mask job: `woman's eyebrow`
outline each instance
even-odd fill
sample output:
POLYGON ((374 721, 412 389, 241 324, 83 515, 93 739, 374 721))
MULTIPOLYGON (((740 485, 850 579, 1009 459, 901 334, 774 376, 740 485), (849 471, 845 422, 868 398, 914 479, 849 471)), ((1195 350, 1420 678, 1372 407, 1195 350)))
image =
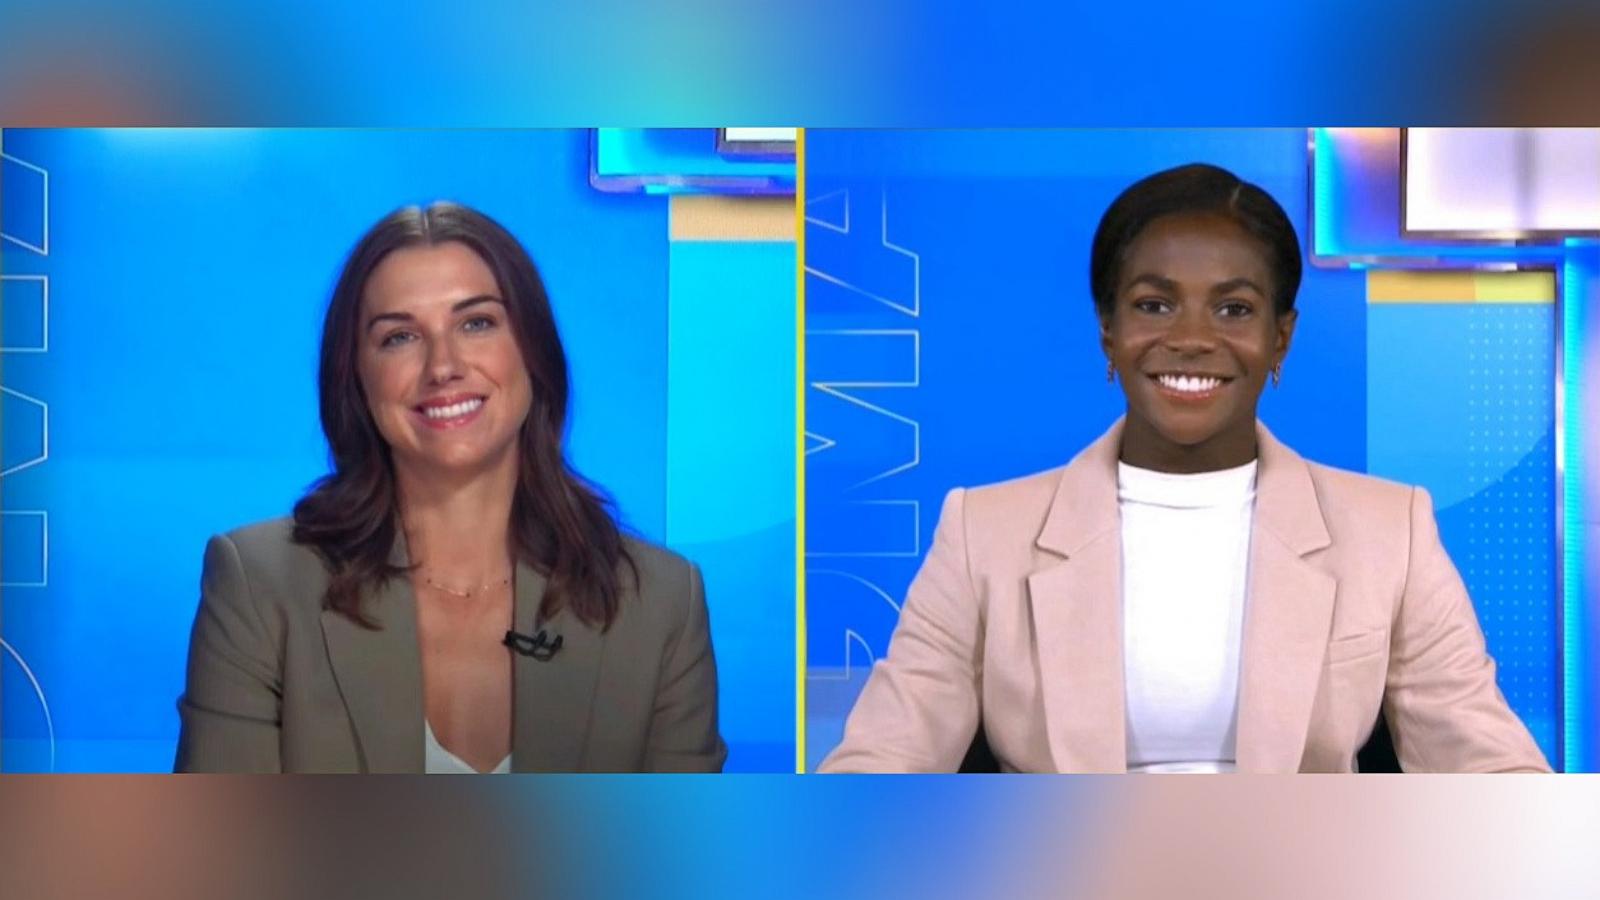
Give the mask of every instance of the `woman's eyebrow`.
POLYGON ((1127 282, 1126 288, 1130 288, 1141 284, 1145 284, 1163 292, 1175 293, 1178 288, 1177 282, 1171 279, 1151 273, 1142 273, 1127 282))
POLYGON ((1255 292, 1261 297, 1265 297, 1266 293, 1259 285, 1247 278, 1240 277, 1227 280, 1214 285, 1210 291, 1214 294, 1221 294, 1231 292, 1243 288, 1247 288, 1255 292))
POLYGON ((494 303, 504 306, 504 302, 500 298, 490 295, 480 295, 475 297, 469 298, 455 303, 452 307, 452 313, 459 312, 477 305, 485 303, 494 303))
MULTIPOLYGON (((391 312, 373 315, 366 324, 366 331, 370 333, 373 327, 383 321, 410 322, 416 321, 415 317, 409 313, 403 312, 391 312)), ((504 302, 500 298, 489 295, 481 295, 460 301, 452 305, 451 313, 458 313, 462 311, 484 303, 492 303, 504 306, 504 302)))
POLYGON ((371 317, 367 323, 365 330, 370 333, 374 326, 385 321, 410 322, 416 321, 414 317, 408 313, 400 312, 389 312, 375 315, 371 317))

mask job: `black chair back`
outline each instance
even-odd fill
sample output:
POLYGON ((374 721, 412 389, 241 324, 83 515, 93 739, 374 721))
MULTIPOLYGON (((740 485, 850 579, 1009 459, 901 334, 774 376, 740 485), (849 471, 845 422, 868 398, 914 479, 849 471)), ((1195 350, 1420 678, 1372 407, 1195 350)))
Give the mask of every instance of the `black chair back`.
MULTIPOLYGON (((1363 773, 1398 773, 1402 772, 1385 717, 1380 713, 1371 735, 1357 754, 1357 771, 1363 773)), ((984 727, 980 721, 973 740, 958 770, 959 773, 999 773, 1001 769, 998 761, 988 744, 984 727)))

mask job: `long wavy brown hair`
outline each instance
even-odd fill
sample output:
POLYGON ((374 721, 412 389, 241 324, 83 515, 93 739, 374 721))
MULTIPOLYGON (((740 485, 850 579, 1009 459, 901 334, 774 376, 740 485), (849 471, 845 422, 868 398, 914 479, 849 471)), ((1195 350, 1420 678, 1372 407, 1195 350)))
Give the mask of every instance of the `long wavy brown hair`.
POLYGON ((575 473, 565 458, 563 440, 569 393, 568 366, 542 279, 530 255, 508 231, 484 214, 460 205, 444 203, 398 209, 374 225, 352 249, 335 287, 324 321, 319 372, 321 422, 330 448, 332 472, 316 481, 294 508, 293 541, 316 549, 331 573, 324 604, 366 628, 378 628, 363 608, 363 599, 386 580, 408 572, 389 560, 400 527, 396 483, 390 451, 375 425, 357 372, 361 301, 368 279, 381 260, 399 248, 456 241, 472 249, 493 272, 532 387, 532 406, 519 434, 519 475, 511 513, 510 532, 516 557, 548 578, 539 614, 541 622, 565 608, 589 626, 606 629, 618 614, 624 568, 638 578, 605 494, 575 473))

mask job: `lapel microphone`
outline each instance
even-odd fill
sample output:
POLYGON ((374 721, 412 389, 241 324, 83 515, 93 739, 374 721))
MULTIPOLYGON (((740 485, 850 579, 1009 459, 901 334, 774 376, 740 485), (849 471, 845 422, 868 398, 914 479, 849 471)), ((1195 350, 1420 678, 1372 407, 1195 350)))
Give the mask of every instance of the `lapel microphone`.
POLYGON ((552 639, 546 630, 542 629, 532 637, 511 630, 507 631, 502 643, 516 653, 543 662, 551 660, 563 645, 564 637, 558 634, 552 639))

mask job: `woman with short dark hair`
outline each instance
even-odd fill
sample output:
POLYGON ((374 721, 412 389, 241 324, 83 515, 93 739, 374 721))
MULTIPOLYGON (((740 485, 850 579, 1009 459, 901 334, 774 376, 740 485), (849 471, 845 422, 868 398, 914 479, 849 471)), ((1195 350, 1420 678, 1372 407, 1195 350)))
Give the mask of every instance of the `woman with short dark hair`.
POLYGON ((1337 772, 1351 770, 1382 711, 1404 769, 1431 771, 1548 771, 1542 755, 1499 691, 1479 626, 1462 582, 1441 545, 1427 492, 1306 461, 1275 439, 1255 417, 1266 382, 1279 383, 1297 321, 1294 302, 1301 278, 1300 245, 1289 217, 1267 193, 1221 168, 1195 164, 1157 173, 1129 187, 1107 208, 1092 243, 1090 280, 1108 376, 1126 395, 1126 415, 1064 468, 948 495, 928 556, 910 590, 886 659, 876 666, 822 771, 955 771, 979 730, 1004 770, 1082 772, 1337 772))
POLYGON ((716 678, 699 570, 680 556, 621 534, 602 494, 570 470, 562 448, 569 392, 566 360, 538 269, 515 238, 487 216, 457 204, 400 209, 373 226, 349 255, 326 313, 321 352, 319 405, 334 469, 296 504, 292 520, 273 520, 213 538, 206 550, 201 606, 194 624, 177 762, 180 771, 295 771, 436 772, 720 770, 726 752, 717 730, 716 678))

